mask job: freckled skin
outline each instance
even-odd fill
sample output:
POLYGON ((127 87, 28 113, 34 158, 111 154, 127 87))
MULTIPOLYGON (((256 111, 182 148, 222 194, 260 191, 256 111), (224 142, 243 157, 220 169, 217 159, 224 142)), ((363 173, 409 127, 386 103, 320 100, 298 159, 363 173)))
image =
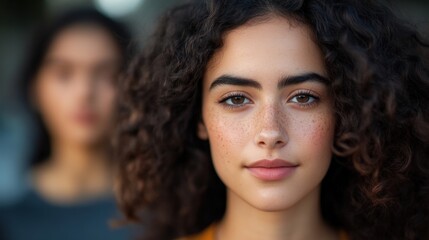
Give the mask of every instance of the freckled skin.
POLYGON ((333 143, 335 120, 333 110, 333 100, 327 85, 316 81, 308 81, 279 89, 277 85, 282 77, 298 75, 309 72, 313 72, 326 77, 326 71, 321 51, 313 40, 311 30, 303 24, 295 23, 291 24, 286 18, 274 17, 268 21, 244 25, 226 34, 224 38, 224 46, 214 55, 209 64, 203 81, 202 120, 198 133, 200 138, 207 139, 210 143, 212 159, 217 173, 227 188, 228 199, 227 212, 231 211, 232 206, 243 202, 258 210, 266 212, 277 212, 286 211, 302 203, 311 204, 317 213, 320 194, 320 185, 329 167, 332 155, 331 148, 333 143), (291 175, 277 181, 263 181, 250 174, 245 165, 262 159, 282 159, 299 165, 291 175), (261 90, 251 87, 225 84, 210 89, 210 85, 219 77, 226 74, 254 80, 261 85, 261 90), (234 108, 228 107, 222 100, 231 93, 242 93, 249 102, 234 108), (316 103, 307 106, 293 101, 295 96, 302 90, 309 91, 318 98, 316 103))

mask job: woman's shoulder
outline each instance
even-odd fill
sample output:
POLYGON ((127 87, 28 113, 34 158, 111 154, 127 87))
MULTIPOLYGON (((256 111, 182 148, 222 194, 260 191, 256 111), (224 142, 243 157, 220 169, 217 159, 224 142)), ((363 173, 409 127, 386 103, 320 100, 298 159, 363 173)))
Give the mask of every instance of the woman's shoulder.
POLYGON ((178 240, 214 240, 214 224, 212 224, 201 232, 190 236, 184 237, 177 239, 178 240))

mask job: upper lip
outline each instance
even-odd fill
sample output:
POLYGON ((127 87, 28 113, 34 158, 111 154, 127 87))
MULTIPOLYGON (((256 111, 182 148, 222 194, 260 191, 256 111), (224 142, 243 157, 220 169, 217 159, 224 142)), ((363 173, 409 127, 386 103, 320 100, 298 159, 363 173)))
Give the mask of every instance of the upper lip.
POLYGON ((285 160, 279 159, 270 160, 264 159, 265 160, 260 160, 252 163, 248 165, 246 165, 246 167, 251 168, 270 168, 289 167, 295 167, 299 165, 297 164, 291 163, 285 160))
POLYGON ((92 112, 88 111, 81 111, 76 113, 72 116, 75 117, 77 119, 96 119, 97 115, 92 112))

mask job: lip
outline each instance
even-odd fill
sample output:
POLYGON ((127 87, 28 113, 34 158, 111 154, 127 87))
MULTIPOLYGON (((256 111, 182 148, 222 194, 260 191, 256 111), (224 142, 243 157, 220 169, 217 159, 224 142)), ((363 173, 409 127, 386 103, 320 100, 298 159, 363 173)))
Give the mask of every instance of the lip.
POLYGON ((266 181, 277 181, 285 178, 291 175, 296 169, 300 165, 291 163, 287 161, 280 159, 268 160, 264 159, 264 160, 257 161, 245 166, 245 167, 252 175, 261 180, 266 181))
POLYGON ((82 112, 78 112, 75 114, 73 116, 74 121, 82 125, 89 125, 91 126, 97 123, 98 121, 97 115, 93 113, 88 111, 80 111, 82 112))

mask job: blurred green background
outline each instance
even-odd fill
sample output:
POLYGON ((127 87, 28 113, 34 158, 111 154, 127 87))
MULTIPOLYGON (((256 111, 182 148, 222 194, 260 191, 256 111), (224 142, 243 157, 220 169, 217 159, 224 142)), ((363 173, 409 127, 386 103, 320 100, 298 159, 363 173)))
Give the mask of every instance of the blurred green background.
MULTIPOLYGON (((138 45, 143 46, 146 38, 152 30, 157 19, 164 10, 177 3, 186 2, 186 0, 0 0, 0 7, 0 203, 19 195, 23 169, 26 164, 26 150, 32 143, 28 133, 31 125, 24 112, 20 110, 16 94, 17 80, 28 45, 37 27, 59 14, 71 8, 86 6, 94 7, 108 15, 126 24, 131 30, 138 45)), ((428 38, 429 34, 429 0, 409 0, 405 1, 391 0, 387 2, 399 16, 406 19, 417 27, 422 34, 428 38)))

